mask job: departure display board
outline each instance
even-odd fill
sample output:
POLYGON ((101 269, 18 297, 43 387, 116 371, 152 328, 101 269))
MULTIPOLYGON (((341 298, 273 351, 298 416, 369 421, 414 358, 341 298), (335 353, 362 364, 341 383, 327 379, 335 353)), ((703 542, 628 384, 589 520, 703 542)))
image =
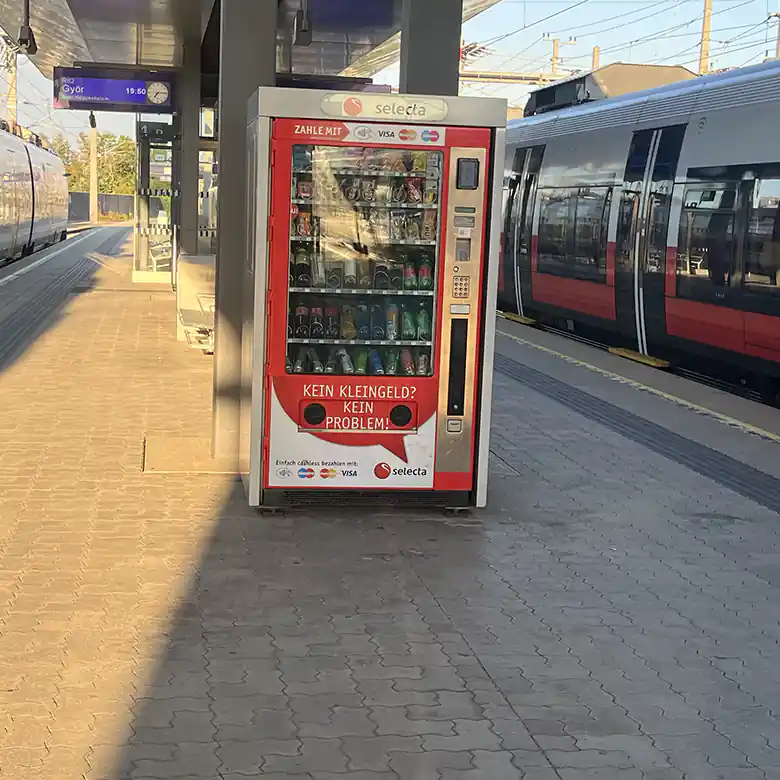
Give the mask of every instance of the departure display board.
POLYGON ((137 71, 94 68, 72 68, 56 67, 54 75, 54 108, 99 111, 118 111, 142 113, 172 113, 175 109, 175 81, 172 73, 163 71, 137 71))

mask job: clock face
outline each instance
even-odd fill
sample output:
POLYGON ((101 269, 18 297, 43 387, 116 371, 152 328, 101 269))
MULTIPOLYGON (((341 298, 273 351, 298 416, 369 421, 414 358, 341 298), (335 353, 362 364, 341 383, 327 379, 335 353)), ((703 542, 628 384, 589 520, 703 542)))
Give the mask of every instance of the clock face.
POLYGON ((160 82, 150 82, 147 86, 147 98, 150 103, 157 105, 162 105, 169 99, 170 91, 167 84, 160 82))

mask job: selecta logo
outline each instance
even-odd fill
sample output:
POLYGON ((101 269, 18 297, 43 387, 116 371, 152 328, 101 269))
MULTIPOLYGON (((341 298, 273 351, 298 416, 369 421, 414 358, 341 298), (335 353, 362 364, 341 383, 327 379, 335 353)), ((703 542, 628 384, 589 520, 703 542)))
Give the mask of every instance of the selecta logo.
POLYGON ((379 462, 374 468, 374 475, 379 479, 385 480, 391 476, 392 470, 388 463, 383 462, 379 462))
POLYGON ((348 116, 359 116, 363 110, 362 102, 357 97, 349 97, 343 101, 343 113, 348 116))
POLYGON ((404 467, 400 468, 392 468, 385 462, 379 462, 374 468, 374 473, 377 478, 383 480, 393 476, 427 476, 428 472, 427 469, 421 467, 411 468, 404 467))

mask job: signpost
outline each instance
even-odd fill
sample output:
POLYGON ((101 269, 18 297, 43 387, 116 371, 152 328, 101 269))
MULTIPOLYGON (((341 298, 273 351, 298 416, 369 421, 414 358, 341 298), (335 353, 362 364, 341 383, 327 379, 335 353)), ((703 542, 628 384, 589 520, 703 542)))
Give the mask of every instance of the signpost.
POLYGON ((54 108, 79 110, 169 114, 175 112, 175 75, 169 71, 156 71, 120 70, 112 68, 86 67, 56 67, 54 73, 54 108))

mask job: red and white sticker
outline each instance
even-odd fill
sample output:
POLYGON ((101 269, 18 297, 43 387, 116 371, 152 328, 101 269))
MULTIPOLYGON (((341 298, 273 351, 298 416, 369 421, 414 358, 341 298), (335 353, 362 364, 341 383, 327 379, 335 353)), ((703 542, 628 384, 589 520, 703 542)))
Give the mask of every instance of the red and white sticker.
POLYGON ((332 141, 353 142, 360 145, 425 146, 440 147, 445 145, 447 129, 427 126, 416 126, 393 124, 310 121, 296 121, 293 126, 293 136, 315 141, 332 141))

